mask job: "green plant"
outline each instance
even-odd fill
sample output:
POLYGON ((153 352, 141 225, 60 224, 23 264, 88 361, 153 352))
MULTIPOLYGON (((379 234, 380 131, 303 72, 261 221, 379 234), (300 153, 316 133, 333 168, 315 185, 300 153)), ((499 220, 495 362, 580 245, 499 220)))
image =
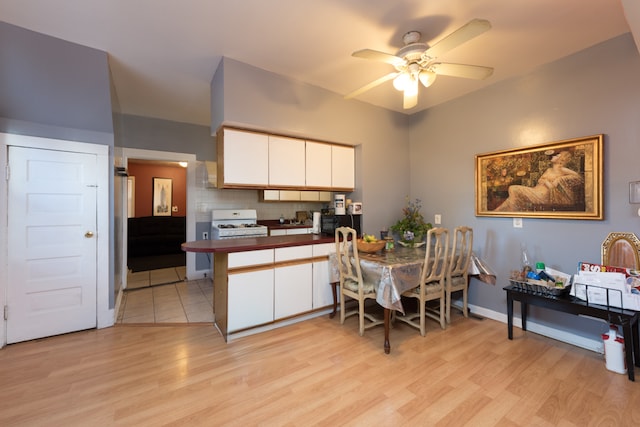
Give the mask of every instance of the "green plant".
POLYGON ((407 243, 414 243, 421 242, 424 238, 428 230, 432 228, 432 224, 425 221, 420 209, 422 208, 422 202, 418 199, 412 202, 407 195, 406 200, 406 206, 402 209, 403 217, 397 221, 394 225, 390 227, 391 231, 398 234, 400 241, 407 243))

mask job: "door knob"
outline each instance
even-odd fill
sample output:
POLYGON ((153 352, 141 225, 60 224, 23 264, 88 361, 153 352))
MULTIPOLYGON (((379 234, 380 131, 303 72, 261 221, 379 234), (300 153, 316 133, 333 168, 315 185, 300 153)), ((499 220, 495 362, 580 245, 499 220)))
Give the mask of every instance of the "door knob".
POLYGON ((94 236, 94 233, 91 231, 87 231, 85 234, 86 239, 87 238, 90 238, 94 236))

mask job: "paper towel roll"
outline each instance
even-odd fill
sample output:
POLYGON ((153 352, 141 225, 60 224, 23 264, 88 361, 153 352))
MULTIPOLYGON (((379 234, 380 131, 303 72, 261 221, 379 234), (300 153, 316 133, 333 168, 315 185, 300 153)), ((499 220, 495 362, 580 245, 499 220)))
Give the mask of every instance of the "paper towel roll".
POLYGON ((321 213, 319 212, 313 212, 313 224, 312 233, 315 234, 320 234, 321 232, 321 213))

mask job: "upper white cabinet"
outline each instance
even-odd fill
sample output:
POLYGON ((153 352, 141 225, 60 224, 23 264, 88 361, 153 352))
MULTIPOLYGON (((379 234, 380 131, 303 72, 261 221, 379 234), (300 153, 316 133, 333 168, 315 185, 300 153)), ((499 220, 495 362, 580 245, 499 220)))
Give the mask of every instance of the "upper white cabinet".
POLYGON ((299 188, 305 186, 305 141, 292 138, 269 136, 269 155, 268 159, 269 169, 269 186, 274 187, 295 187, 299 188))
POLYGON ((332 160, 332 147, 330 144, 307 141, 306 144, 306 187, 312 187, 331 188, 332 184, 331 178, 332 160))
POLYGON ((355 151, 354 147, 332 145, 332 188, 336 189, 351 190, 355 189, 355 151))
POLYGON ((225 128, 218 134, 217 148, 218 162, 218 188, 264 188, 268 186, 269 178, 269 137, 265 134, 225 128))
MULTIPOLYGON (((319 190, 313 195, 322 199, 322 192, 335 191, 353 191, 355 184, 355 147, 306 140, 222 127, 218 133, 217 152, 218 188, 252 188, 276 190, 319 190)), ((310 191, 306 198, 300 191, 277 195, 279 200, 304 200, 312 196, 310 191)))

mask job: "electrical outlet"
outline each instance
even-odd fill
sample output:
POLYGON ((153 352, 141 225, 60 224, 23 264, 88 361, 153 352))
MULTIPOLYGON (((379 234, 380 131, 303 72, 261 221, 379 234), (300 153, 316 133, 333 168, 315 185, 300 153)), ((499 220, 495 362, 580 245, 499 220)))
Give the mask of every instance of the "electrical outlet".
POLYGON ((202 239, 204 240, 208 240, 209 233, 207 232, 203 232, 202 235, 202 239))
POLYGON ((441 223, 441 214, 435 214, 434 221, 434 222, 436 225, 440 225, 441 223))
POLYGON ((523 227, 523 223, 522 218, 513 218, 513 227, 516 228, 521 228, 523 227))

